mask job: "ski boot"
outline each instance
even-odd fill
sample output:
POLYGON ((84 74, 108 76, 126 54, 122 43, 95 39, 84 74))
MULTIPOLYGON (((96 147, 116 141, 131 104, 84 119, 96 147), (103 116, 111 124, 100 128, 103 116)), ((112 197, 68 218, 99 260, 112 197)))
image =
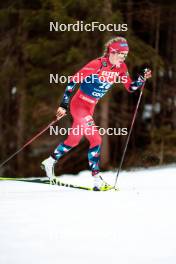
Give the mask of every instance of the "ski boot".
POLYGON ((57 179, 54 172, 54 166, 57 161, 53 158, 50 155, 50 157, 44 160, 41 164, 41 167, 44 171, 45 169, 46 175, 49 179, 50 180, 50 184, 55 185, 53 184, 57 184, 57 179))
POLYGON ((110 185, 104 181, 100 174, 97 174, 93 176, 94 178, 94 185, 93 190, 96 191, 107 191, 113 189, 113 186, 110 185))

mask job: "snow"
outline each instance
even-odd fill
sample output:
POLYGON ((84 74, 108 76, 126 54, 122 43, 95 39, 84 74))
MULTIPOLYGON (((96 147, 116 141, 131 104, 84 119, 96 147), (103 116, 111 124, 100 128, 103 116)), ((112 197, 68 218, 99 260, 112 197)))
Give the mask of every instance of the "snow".
MULTIPOLYGON (((74 263, 79 264, 102 263, 139 264, 176 264, 176 165, 168 167, 135 170, 127 172, 123 171, 120 175, 118 180, 119 192, 112 191, 106 192, 94 192, 47 185, 35 183, 11 181, 0 181, 0 264, 53 264, 57 263, 66 264, 74 263)), ((66 175, 62 177, 62 181, 85 185, 92 185, 92 179, 86 170, 77 176, 70 176, 66 175)), ((115 172, 107 172, 102 175, 109 183, 113 183, 115 179, 115 172)))

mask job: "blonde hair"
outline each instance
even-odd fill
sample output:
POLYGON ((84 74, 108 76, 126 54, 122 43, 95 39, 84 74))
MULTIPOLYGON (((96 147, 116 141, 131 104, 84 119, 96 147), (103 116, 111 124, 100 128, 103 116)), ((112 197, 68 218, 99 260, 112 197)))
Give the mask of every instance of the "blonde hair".
POLYGON ((110 45, 115 42, 121 41, 122 42, 127 42, 125 38, 123 37, 116 37, 111 39, 107 42, 106 42, 104 46, 105 46, 104 50, 103 57, 106 57, 108 55, 108 51, 109 45, 110 45))

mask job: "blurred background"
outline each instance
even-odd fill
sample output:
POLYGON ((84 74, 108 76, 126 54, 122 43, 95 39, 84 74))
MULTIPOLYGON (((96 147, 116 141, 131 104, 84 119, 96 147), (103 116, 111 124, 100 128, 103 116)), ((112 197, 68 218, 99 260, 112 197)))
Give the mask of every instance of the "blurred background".
MULTIPOLYGON (((128 169, 135 167, 146 167, 167 164, 176 162, 176 42, 176 1, 107 0, 7 0, 0 3, 0 133, 0 163, 17 150, 26 142, 55 118, 55 112, 63 95, 66 84, 49 84, 49 73, 68 76, 73 74, 89 61, 102 55, 105 42, 111 38, 119 35, 127 38, 130 48, 130 53, 127 59, 127 63, 130 74, 133 78, 142 67, 149 66, 153 72, 153 78, 147 82, 136 121, 127 152, 123 168, 128 169), (95 21, 106 24, 110 23, 117 24, 128 24, 128 32, 110 32, 106 31, 82 32, 67 31, 63 32, 49 32, 49 21, 56 21, 67 24, 82 21, 88 23, 95 21)), ((43 176, 39 163, 52 152, 58 143, 64 140, 67 136, 50 136, 48 131, 0 169, 0 176, 20 177, 43 176)), ((118 128, 129 127, 139 94, 140 93, 128 94, 122 85, 116 84, 106 96, 99 103, 96 108, 95 118, 97 125, 105 128, 110 127, 118 128)), ((82 170, 88 169, 87 154, 88 144, 87 140, 82 140, 79 146, 71 150, 69 154, 61 159, 57 166, 57 176, 66 173, 75 174, 82 170)), ((104 136, 101 159, 101 170, 112 170, 117 168, 121 157, 124 143, 126 136, 104 136)), ((70 127, 72 121, 70 114, 58 123, 59 127, 70 127)))

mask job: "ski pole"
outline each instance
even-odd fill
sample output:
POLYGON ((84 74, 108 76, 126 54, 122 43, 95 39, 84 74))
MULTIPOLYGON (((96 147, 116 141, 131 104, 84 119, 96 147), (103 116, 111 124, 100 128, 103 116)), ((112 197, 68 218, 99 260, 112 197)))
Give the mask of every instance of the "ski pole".
POLYGON ((59 120, 64 116, 62 116, 58 119, 56 119, 52 121, 52 122, 47 125, 47 127, 46 127, 41 131, 37 134, 31 139, 27 142, 18 150, 9 157, 4 161, 0 164, 0 168, 15 156, 19 153, 25 148, 29 145, 36 139, 46 131, 49 127, 53 125, 59 120))
POLYGON ((138 100, 135 111, 134 112, 133 118, 132 120, 130 129, 128 135, 127 139, 125 143, 122 156, 119 167, 117 173, 115 181, 114 188, 116 188, 117 180, 119 176, 119 174, 121 170, 125 155, 129 141, 131 134, 135 121, 139 106, 143 92, 144 87, 145 85, 145 81, 143 85, 144 86, 142 86, 138 100))

